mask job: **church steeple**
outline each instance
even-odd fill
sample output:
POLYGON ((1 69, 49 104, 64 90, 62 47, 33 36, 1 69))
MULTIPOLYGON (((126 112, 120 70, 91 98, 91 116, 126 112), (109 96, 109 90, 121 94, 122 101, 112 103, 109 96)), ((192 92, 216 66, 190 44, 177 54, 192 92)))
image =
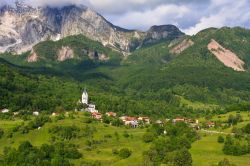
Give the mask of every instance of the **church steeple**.
POLYGON ((82 94, 82 104, 87 104, 88 106, 88 94, 86 88, 84 88, 84 90, 82 94))

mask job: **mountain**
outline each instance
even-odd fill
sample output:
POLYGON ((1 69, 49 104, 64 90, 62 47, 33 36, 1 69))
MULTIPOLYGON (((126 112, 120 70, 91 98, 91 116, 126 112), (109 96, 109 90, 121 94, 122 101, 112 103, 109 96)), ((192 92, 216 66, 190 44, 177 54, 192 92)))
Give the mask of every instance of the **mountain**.
MULTIPOLYGON (((72 101, 70 91, 74 92, 74 97, 76 101, 79 84, 92 88, 92 93, 98 94, 93 99, 103 111, 114 110, 121 113, 140 114, 153 116, 174 115, 178 114, 195 115, 198 109, 200 114, 204 114, 204 110, 222 110, 234 104, 238 105, 250 101, 250 77, 249 72, 250 58, 249 54, 250 36, 250 30, 238 27, 232 28, 224 27, 219 29, 213 28, 206 29, 193 36, 184 35, 178 28, 172 25, 152 26, 147 32, 131 31, 117 27, 106 21, 103 17, 84 6, 68 6, 60 8, 41 7, 36 9, 26 5, 18 3, 15 7, 6 6, 1 8, 0 43, 2 51, 7 51, 0 55, 6 61, 18 68, 16 76, 32 82, 31 89, 40 75, 46 77, 44 84, 49 87, 55 86, 52 82, 61 79, 69 84, 67 91, 69 92, 61 102, 67 104, 68 100, 72 101), (8 52, 13 51, 22 52, 29 51, 18 56, 8 52), (122 56, 125 50, 130 56, 122 56)), ((19 84, 16 82, 5 93, 4 87, 1 92, 11 95, 17 106, 19 102, 14 92, 19 90, 19 84)), ((3 87, 12 82, 14 78, 9 79, 7 72, 1 82, 3 87)), ((2 96, 2 104, 13 108, 13 104, 9 103, 9 99, 2 96)), ((45 99, 39 97, 43 92, 38 91, 36 96, 32 97, 43 104, 45 99)), ((36 101, 23 106, 26 109, 35 108, 36 101)), ((26 93, 23 84, 20 95, 26 93)), ((52 94, 43 88, 48 97, 52 94)), ((8 71, 13 71, 9 67, 5 65, 8 71)), ((58 106, 56 101, 53 106, 58 106)), ((54 91, 55 95, 60 92, 54 91)), ((75 103, 71 104, 72 109, 75 103)))
POLYGON ((14 7, 10 6, 3 6, 0 10, 0 52, 10 51, 13 52, 22 53, 32 49, 33 46, 40 42, 48 40, 56 41, 65 37, 75 35, 79 35, 81 34, 93 40, 101 42, 105 46, 109 46, 123 52, 129 52, 144 44, 155 43, 162 40, 171 40, 180 37, 184 35, 178 28, 172 25, 153 27, 147 32, 143 32, 135 30, 129 30, 118 27, 112 24, 99 14, 92 10, 84 6, 66 6, 61 8, 43 7, 34 8, 18 1, 16 1, 16 5, 14 7))

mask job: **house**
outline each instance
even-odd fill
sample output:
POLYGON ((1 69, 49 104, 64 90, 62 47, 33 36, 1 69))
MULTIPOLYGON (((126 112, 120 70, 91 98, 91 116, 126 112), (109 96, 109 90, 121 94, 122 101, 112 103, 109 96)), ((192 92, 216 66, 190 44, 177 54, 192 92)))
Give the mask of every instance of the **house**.
POLYGON ((8 109, 2 109, 1 112, 4 113, 9 113, 11 111, 8 109))
POLYGON ((206 126, 209 128, 215 127, 215 123, 210 121, 206 123, 206 126))
POLYGON ((94 112, 98 113, 98 110, 96 110, 96 106, 93 104, 89 104, 87 110, 87 112, 94 113, 94 112))
POLYGON ((123 116, 119 118, 120 120, 125 121, 127 117, 128 116, 123 116))
POLYGON ((173 123, 185 122, 185 118, 182 118, 178 117, 174 119, 173 118, 173 123))
POLYGON ((39 112, 35 111, 37 112, 33 112, 34 117, 35 116, 39 116, 39 112))
POLYGON ((156 120, 158 121, 154 122, 160 126, 163 126, 163 122, 161 120, 156 120))
POLYGON ((186 122, 190 125, 189 126, 193 128, 194 129, 199 130, 200 129, 199 122, 196 118, 196 120, 192 119, 188 119, 186 122))
POLYGON ((105 114, 109 117, 116 117, 117 114, 113 112, 108 112, 105 114))
POLYGON ((94 113, 91 113, 92 118, 99 120, 103 119, 102 118, 102 114, 97 112, 92 112, 94 113))
POLYGON ((146 124, 150 124, 150 118, 148 117, 139 117, 138 120, 146 124))
POLYGON ((195 124, 195 120, 193 119, 186 119, 185 122, 191 124, 195 124))
POLYGON ((15 116, 19 115, 19 112, 13 112, 14 117, 15 116))
POLYGON ((55 112, 54 113, 53 111, 52 116, 58 116, 59 114, 55 112))
POLYGON ((124 125, 130 126, 134 128, 138 127, 138 119, 135 117, 124 116, 119 118, 123 121, 124 125))
POLYGON ((130 125, 131 127, 136 128, 138 127, 138 121, 136 120, 132 121, 131 120, 130 125))

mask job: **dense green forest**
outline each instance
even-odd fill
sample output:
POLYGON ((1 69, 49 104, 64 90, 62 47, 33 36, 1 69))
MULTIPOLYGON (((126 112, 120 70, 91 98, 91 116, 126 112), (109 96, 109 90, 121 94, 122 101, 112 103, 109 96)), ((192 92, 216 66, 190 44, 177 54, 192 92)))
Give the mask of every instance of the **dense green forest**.
POLYGON ((211 39, 215 39, 222 45, 230 49, 246 62, 245 68, 248 69, 249 62, 249 46, 250 31, 240 28, 224 28, 220 29, 207 29, 190 38, 195 44, 180 54, 176 55, 170 53, 169 41, 143 47, 134 51, 129 56, 125 56, 113 50, 83 36, 72 36, 56 42, 49 41, 38 44, 34 49, 42 60, 34 63, 27 63, 26 59, 29 53, 18 56, 10 54, 2 54, 0 57, 6 60, 1 60, 1 83, 0 108, 9 108, 14 111, 23 110, 35 111, 34 110, 51 112, 56 108, 60 106, 65 110, 74 110, 77 106, 77 102, 80 98, 81 92, 86 86, 90 93, 91 101, 95 103, 100 111, 104 112, 112 110, 120 114, 143 115, 158 117, 182 115, 191 117, 212 114, 221 113, 229 110, 248 109, 250 97, 250 78, 249 71, 243 72, 238 72, 226 67, 220 62, 208 51, 207 46, 211 39), (61 62, 55 60, 56 51, 63 46, 68 46, 72 47, 76 55, 74 59, 61 62), (106 54, 111 58, 107 61, 91 60, 81 49, 87 49, 106 54))

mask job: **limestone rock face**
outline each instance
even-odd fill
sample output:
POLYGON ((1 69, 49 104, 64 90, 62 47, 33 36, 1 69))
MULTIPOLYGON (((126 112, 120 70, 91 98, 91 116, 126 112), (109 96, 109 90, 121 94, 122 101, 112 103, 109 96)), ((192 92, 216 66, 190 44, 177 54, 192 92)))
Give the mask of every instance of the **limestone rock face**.
POLYGON ((58 61, 64 61, 69 59, 73 59, 74 57, 74 52, 70 47, 66 46, 67 47, 63 47, 58 51, 57 58, 58 61))
POLYGON ((59 8, 41 7, 34 8, 22 3, 16 3, 16 7, 6 6, 0 8, 0 52, 11 51, 19 53, 25 52, 32 49, 32 47, 42 41, 51 40, 58 40, 71 35, 77 35, 82 34, 93 40, 100 41, 103 45, 107 45, 123 52, 128 52, 144 43, 153 43, 159 40, 177 38, 184 35, 179 29, 172 25, 158 26, 151 27, 149 31, 144 32, 133 30, 128 30, 115 26, 109 22, 99 14, 84 6, 67 6, 59 8))
POLYGON ((143 43, 146 44, 156 43, 157 42, 165 39, 172 40, 176 39, 182 36, 184 36, 184 32, 183 34, 176 26, 172 25, 163 25, 159 26, 152 26, 146 33, 146 37, 144 39, 143 43))
MULTIPOLYGON (((179 54, 181 53, 193 45, 194 45, 194 42, 190 39, 185 39, 179 43, 172 48, 171 48, 170 52, 173 54, 179 54)), ((172 47, 170 44, 169 47, 172 47)))
POLYGON ((27 60, 29 63, 36 62, 37 62, 39 58, 37 54, 35 53, 33 49, 32 50, 30 55, 27 59, 27 60))
POLYGON ((210 43, 209 43, 207 47, 210 52, 221 62, 226 66, 235 70, 236 71, 245 71, 244 67, 245 63, 245 62, 240 59, 236 54, 220 45, 218 42, 213 39, 212 39, 210 43))

